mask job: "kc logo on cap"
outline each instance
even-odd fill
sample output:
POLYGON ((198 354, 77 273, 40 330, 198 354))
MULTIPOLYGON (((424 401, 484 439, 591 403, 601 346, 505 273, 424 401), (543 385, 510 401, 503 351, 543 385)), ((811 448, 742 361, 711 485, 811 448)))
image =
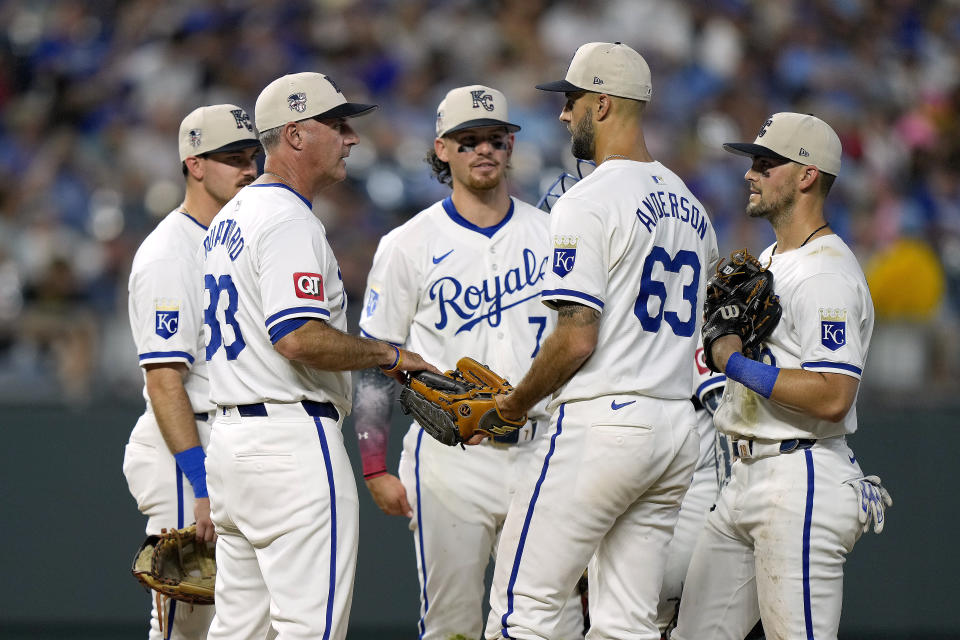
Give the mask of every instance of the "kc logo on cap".
POLYGON ((805 165, 815 165, 822 172, 836 176, 841 168, 842 145, 837 134, 827 123, 813 115, 787 112, 775 113, 765 121, 753 143, 725 143, 722 148, 732 153, 753 157, 775 157, 805 165))
POLYGON ((180 126, 178 141, 180 160, 184 161, 187 157, 220 152, 232 151, 260 145, 254 134, 250 119, 245 110, 233 104, 220 104, 197 108, 185 117, 180 126))
POLYGON ((481 85, 471 85, 450 90, 438 107, 436 125, 437 138, 458 131, 470 128, 492 126, 502 126, 512 133, 518 131, 521 127, 510 122, 506 98, 500 91, 481 85))

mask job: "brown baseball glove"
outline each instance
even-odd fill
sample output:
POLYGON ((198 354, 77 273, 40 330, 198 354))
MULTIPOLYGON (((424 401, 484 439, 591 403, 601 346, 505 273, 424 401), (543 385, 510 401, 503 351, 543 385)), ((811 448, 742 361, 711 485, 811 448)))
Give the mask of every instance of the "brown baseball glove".
POLYGON ((503 378, 472 358, 464 357, 458 361, 456 370, 441 375, 426 371, 414 372, 401 390, 399 401, 404 413, 412 416, 425 431, 443 444, 452 446, 467 441, 476 433, 482 433, 491 437, 505 435, 518 429, 526 423, 526 415, 517 421, 505 419, 499 412, 494 397, 512 390, 512 386, 503 378))
POLYGON ((134 577, 145 586, 167 597, 194 604, 213 605, 216 568, 214 545, 196 539, 196 524, 182 529, 163 529, 160 535, 149 535, 135 555, 132 570, 134 577))

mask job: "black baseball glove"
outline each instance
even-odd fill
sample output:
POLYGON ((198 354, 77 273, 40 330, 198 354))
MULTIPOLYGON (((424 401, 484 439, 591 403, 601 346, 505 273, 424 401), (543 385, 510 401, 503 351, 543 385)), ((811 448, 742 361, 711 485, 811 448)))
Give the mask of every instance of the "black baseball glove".
POLYGON ((774 274, 759 263, 748 251, 744 249, 731 254, 729 261, 721 261, 714 276, 708 281, 702 332, 705 360, 708 367, 715 372, 721 372, 712 359, 711 347, 716 340, 725 335, 738 335, 743 342, 742 351, 749 359, 759 360, 763 341, 769 336, 779 322, 782 312, 778 297, 774 293, 774 274))

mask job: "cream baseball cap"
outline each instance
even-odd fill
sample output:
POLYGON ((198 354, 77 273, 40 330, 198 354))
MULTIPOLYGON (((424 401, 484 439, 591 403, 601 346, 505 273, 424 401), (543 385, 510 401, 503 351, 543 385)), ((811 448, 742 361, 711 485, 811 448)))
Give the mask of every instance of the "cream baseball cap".
POLYGON ((340 118, 364 115, 376 109, 378 105, 355 103, 349 103, 334 81, 324 74, 313 72, 303 72, 283 76, 268 84, 259 95, 255 108, 255 123, 258 131, 262 132, 285 124, 319 116, 326 118, 340 118))
POLYGON ((198 156, 211 153, 230 151, 260 145, 253 131, 253 127, 248 114, 244 109, 232 104, 220 104, 197 108, 185 117, 180 125, 178 138, 180 161, 184 161, 188 156, 198 156))
POLYGON ((825 173, 837 176, 841 167, 842 145, 838 136, 832 128, 822 120, 812 115, 787 112, 775 113, 766 120, 753 143, 725 143, 722 148, 732 153, 753 157, 760 156, 775 157, 805 165, 813 165, 825 173))
POLYGON ((574 92, 583 90, 642 101, 649 101, 652 96, 652 81, 649 67, 643 57, 632 48, 619 42, 613 43, 594 42, 582 45, 574 55, 564 79, 535 86, 539 90, 563 92, 574 92))
POLYGON ((505 126, 510 133, 520 130, 520 126, 510 123, 506 98, 500 91, 481 85, 470 85, 450 90, 438 106, 436 120, 436 137, 442 137, 450 133, 470 128, 492 126, 505 126))

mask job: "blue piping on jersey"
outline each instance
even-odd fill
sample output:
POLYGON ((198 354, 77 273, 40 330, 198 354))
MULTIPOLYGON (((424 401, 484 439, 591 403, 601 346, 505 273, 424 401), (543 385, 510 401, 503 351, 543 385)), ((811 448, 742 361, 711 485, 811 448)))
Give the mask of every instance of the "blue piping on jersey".
POLYGON ((727 377, 723 374, 712 377, 697 387, 695 394, 698 398, 709 389, 715 386, 718 386, 726 382, 727 377))
POLYGON ((511 196, 509 208, 504 218, 498 223, 489 227, 480 227, 474 224, 462 217, 457 210, 452 200, 452 196, 449 196, 442 201, 442 205, 445 211, 452 221, 461 226, 484 235, 491 239, 497 231, 509 222, 514 212, 514 202, 511 196))
POLYGON ((182 210, 177 211, 192 221, 206 231, 208 230, 208 227, 202 224, 192 216, 186 212, 182 210))
POLYGON ((281 321, 273 326, 269 331, 269 337, 272 344, 276 344, 279 340, 307 323, 311 318, 298 317, 281 321))
POLYGON ((262 183, 260 184, 252 184, 247 186, 254 187, 278 187, 286 189, 296 195, 299 199, 305 203, 308 208, 312 210, 312 202, 306 198, 294 189, 287 185, 282 183, 262 183))
POLYGON ((556 441, 562 430, 562 424, 565 412, 565 403, 560 405, 557 423, 557 429, 551 440, 549 449, 545 457, 542 469, 529 503, 524 523, 522 529, 509 581, 507 587, 507 609, 501 619, 501 633, 504 638, 511 638, 508 632, 508 617, 514 612, 514 589, 519 569, 522 554, 532 518, 536 502, 547 472, 550 460, 556 448, 556 441))
POLYGON ((386 342, 387 343, 401 348, 403 343, 388 341, 390 340, 384 340, 370 334, 362 329, 360 329, 360 333, 362 337, 364 337, 382 342, 386 342))
POLYGON ((801 368, 807 369, 810 368, 816 369, 817 368, 834 368, 852 372, 859 376, 862 375, 862 369, 853 365, 842 363, 838 363, 826 361, 820 362, 809 362, 801 363, 801 368))
POLYGON ((327 309, 316 307, 305 307, 295 307, 282 310, 268 317, 265 322, 265 326, 269 329, 274 322, 285 316, 296 314, 317 314, 326 318, 330 318, 330 313, 327 309))
MULTIPOLYGON (((169 599, 169 604, 168 617, 165 637, 164 635, 164 640, 170 640, 172 636, 173 631, 176 606, 177 601, 173 599, 169 599)), ((162 611, 158 611, 158 617, 162 615, 162 611)))
MULTIPOLYGON (((185 519, 184 510, 185 505, 183 484, 184 478, 183 473, 179 466, 175 464, 175 472, 177 496, 177 529, 183 528, 185 519)), ((174 624, 176 605, 176 601, 171 599, 169 602, 168 618, 166 626, 165 640, 169 640, 172 636, 174 624)), ((162 614, 162 610, 158 610, 158 619, 162 614)))
POLYGON ((329 585, 326 605, 325 628, 322 639, 328 640, 331 632, 332 617, 335 593, 337 552, 337 515, 335 486, 330 454, 324 430, 322 425, 321 418, 315 416, 314 420, 318 434, 323 455, 330 495, 331 548, 330 552, 329 585))
POLYGON ((809 562, 810 558, 810 531, 811 527, 814 495, 814 469, 811 449, 804 450, 807 472, 807 492, 803 531, 802 550, 802 576, 804 616, 807 640, 814 640, 811 599, 809 562))
POLYGON ((422 427, 418 434, 415 452, 415 479, 417 502, 417 531, 420 555, 420 561, 422 584, 422 597, 423 601, 422 608, 422 614, 419 621, 420 632, 418 636, 418 640, 422 640, 425 633, 425 617, 429 607, 427 592, 427 576, 424 552, 423 535, 422 506, 420 476, 420 450, 424 432, 422 427))
POLYGON ((187 360, 190 364, 194 364, 194 357, 185 352, 179 351, 166 351, 162 352, 150 352, 139 355, 139 361, 150 360, 159 358, 176 359, 182 358, 187 360))
POLYGON ((545 299, 545 301, 549 301, 548 297, 571 297, 581 299, 602 310, 605 304, 600 299, 581 292, 568 289, 553 289, 551 290, 543 290, 541 293, 541 298, 545 299))

